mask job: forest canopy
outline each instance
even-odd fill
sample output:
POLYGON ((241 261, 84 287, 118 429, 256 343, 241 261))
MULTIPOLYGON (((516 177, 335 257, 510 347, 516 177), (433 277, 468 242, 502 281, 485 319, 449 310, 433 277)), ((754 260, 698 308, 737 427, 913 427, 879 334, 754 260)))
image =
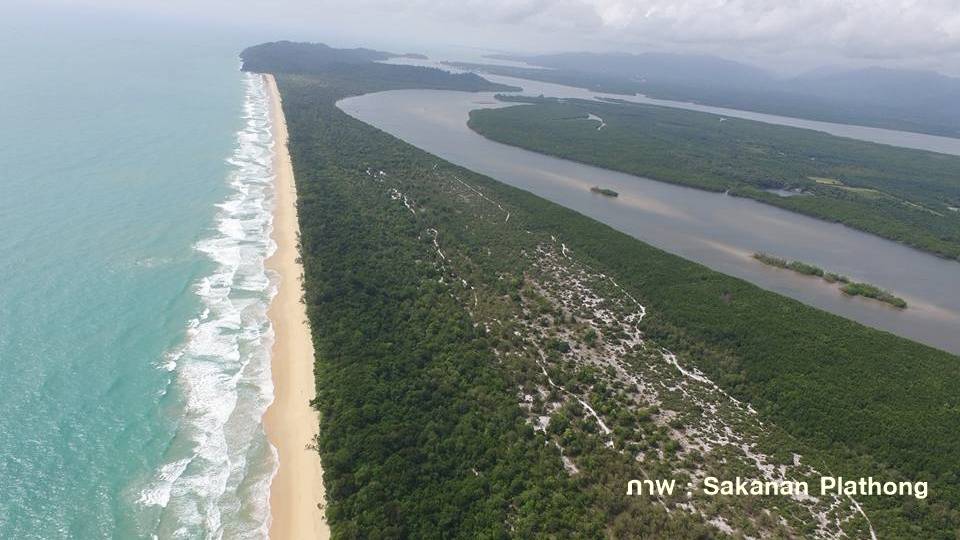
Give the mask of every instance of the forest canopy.
MULTIPOLYGON (((542 357, 515 355, 527 337, 519 328, 578 327, 577 316, 556 310, 528 280, 536 270, 525 255, 554 242, 617 287, 609 288, 644 306, 646 315, 633 326, 645 337, 707 375, 720 390, 755 408, 773 442, 768 450, 788 462, 799 452, 833 474, 856 477, 873 472, 886 478, 930 481, 932 496, 920 501, 873 497, 860 501, 880 537, 953 539, 960 524, 960 364, 955 356, 834 316, 669 254, 568 209, 444 161, 346 115, 334 104, 346 96, 387 89, 446 86, 468 89, 477 83, 438 71, 383 69, 369 62, 352 71, 339 64, 310 73, 289 73, 265 63, 247 66, 278 74, 297 185, 306 302, 316 348, 317 406, 323 419, 317 446, 323 459, 329 522, 335 538, 387 538, 632 537, 705 538, 724 535, 702 515, 665 511, 685 501, 622 497, 623 482, 646 471, 687 478, 674 464, 681 448, 668 434, 683 428, 684 417, 657 425, 658 409, 631 410, 618 406, 623 390, 603 383, 597 369, 563 370, 564 359, 605 342, 622 343, 625 335, 586 328, 573 339, 550 338, 542 357), (546 379, 576 390, 594 404, 594 416, 575 398, 552 414, 549 429, 537 430, 525 417, 523 388, 546 379), (642 434, 646 462, 623 450, 633 435, 642 434), (612 424, 610 446, 597 442, 603 416, 612 424)), ((782 523, 764 523, 763 512, 725 500, 716 506, 742 531, 771 530, 780 537, 813 535, 816 526, 781 531, 782 523)), ((688 407, 685 420, 718 413, 688 407)), ((556 389, 530 402, 564 397, 556 389)), ((862 534, 865 522, 850 523, 862 534)))

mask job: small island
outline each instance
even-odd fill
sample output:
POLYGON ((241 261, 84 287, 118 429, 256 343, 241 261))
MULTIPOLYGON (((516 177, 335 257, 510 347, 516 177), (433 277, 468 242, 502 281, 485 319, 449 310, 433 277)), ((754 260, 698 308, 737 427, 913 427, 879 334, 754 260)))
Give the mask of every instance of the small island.
POLYGON ((841 292, 850 296, 861 296, 881 301, 889 304, 899 309, 905 309, 907 305, 906 301, 892 294, 873 285, 865 283, 849 283, 841 287, 841 292))
POLYGON ((786 269, 805 275, 819 277, 830 283, 842 283, 840 290, 843 294, 850 296, 861 296, 884 302, 899 309, 907 308, 907 302, 889 292, 870 284, 853 282, 846 276, 825 271, 819 267, 799 261, 791 261, 764 253, 758 252, 753 254, 753 258, 767 265, 779 268, 786 269))
POLYGON ((618 197, 618 192, 607 188, 602 188, 598 186, 593 186, 590 190, 594 193, 600 194, 609 197, 618 197))

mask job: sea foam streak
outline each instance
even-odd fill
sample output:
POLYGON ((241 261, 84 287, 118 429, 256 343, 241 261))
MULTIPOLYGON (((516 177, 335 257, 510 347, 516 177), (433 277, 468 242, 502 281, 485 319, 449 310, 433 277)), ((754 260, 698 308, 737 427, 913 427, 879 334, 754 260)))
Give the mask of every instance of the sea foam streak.
POLYGON ((173 371, 172 390, 179 398, 170 415, 177 428, 161 467, 137 494, 144 533, 163 538, 265 538, 269 523, 269 487, 277 466, 276 454, 263 433, 261 418, 274 396, 269 362, 274 333, 266 311, 277 289, 277 277, 264 266, 276 247, 271 237, 274 197, 273 144, 268 95, 262 77, 250 74, 245 75, 244 129, 237 133, 237 148, 228 161, 233 167, 228 179, 231 193, 218 207, 215 230, 195 246, 215 263, 215 270, 194 286, 201 301, 201 313, 188 324, 186 342, 166 357, 162 367, 173 371))

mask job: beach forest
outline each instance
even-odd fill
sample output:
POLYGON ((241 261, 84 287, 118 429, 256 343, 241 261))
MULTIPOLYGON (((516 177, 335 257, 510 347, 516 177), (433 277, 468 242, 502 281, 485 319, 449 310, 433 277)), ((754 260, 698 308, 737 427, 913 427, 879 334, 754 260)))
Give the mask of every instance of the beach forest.
MULTIPOLYGON (((327 516, 334 538, 596 538, 827 537, 831 536, 953 539, 960 523, 959 365, 955 356, 826 313, 666 253, 565 208, 439 159, 343 113, 335 103, 346 96, 391 89, 424 88, 504 91, 478 76, 378 63, 307 44, 262 44, 244 51, 245 69, 275 74, 282 94, 297 189, 306 305, 316 349, 316 407, 322 419, 316 446, 323 461, 327 516), (699 486, 705 477, 811 478, 823 474, 858 476, 865 470, 885 480, 925 479, 934 495, 924 500, 873 497, 771 498, 705 497, 682 490, 671 495, 625 496, 628 480, 650 477, 699 486)), ((506 112, 474 117, 507 141, 524 125, 534 146, 548 136, 539 126, 585 115, 582 104, 537 103, 516 121, 506 112)), ((901 240, 956 257, 956 238, 937 236, 930 220, 903 218, 901 240)), ((686 169, 713 189, 761 190, 759 186, 703 170, 686 169)), ((607 135, 633 106, 610 104, 600 115, 611 127, 582 129, 607 135)), ((835 207, 871 223, 871 204, 840 196, 835 207)), ((935 200, 895 191, 881 175, 874 181, 898 201, 902 197, 933 209, 935 200)), ((791 183, 816 174, 842 176, 833 171, 798 170, 791 183)), ((878 201, 896 217, 901 202, 878 201)), ((928 185, 950 189, 932 173, 928 185)), ((581 135, 572 126, 565 136, 575 142, 581 135)))

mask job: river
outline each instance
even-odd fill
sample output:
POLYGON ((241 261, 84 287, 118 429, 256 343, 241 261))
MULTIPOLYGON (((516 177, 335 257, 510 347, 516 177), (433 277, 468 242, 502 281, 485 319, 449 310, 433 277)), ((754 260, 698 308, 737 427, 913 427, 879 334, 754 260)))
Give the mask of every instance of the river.
MULTIPOLYGON (((363 95, 342 100, 337 105, 348 114, 442 158, 573 209, 654 246, 818 308, 960 355, 960 265, 842 225, 825 222, 750 200, 665 183, 551 157, 488 140, 466 127, 469 110, 505 106, 494 99, 494 94, 427 90, 399 90, 363 95), (907 310, 900 311, 874 300, 847 297, 825 281, 766 266, 750 257, 757 250, 802 261, 890 290, 910 303, 907 310), (613 189, 621 194, 616 199, 593 194, 588 189, 596 184, 613 189)), ((885 142, 945 152, 945 138, 864 127, 829 124, 834 133, 874 141, 879 131, 885 142)), ((582 89, 490 75, 491 80, 524 87, 526 94, 588 98, 599 95, 582 89)), ((737 111, 742 116, 764 116, 763 120, 777 124, 782 117, 737 111)), ((956 152, 960 155, 960 140, 948 139, 956 152)), ((789 122, 827 124, 789 118, 789 122)))

